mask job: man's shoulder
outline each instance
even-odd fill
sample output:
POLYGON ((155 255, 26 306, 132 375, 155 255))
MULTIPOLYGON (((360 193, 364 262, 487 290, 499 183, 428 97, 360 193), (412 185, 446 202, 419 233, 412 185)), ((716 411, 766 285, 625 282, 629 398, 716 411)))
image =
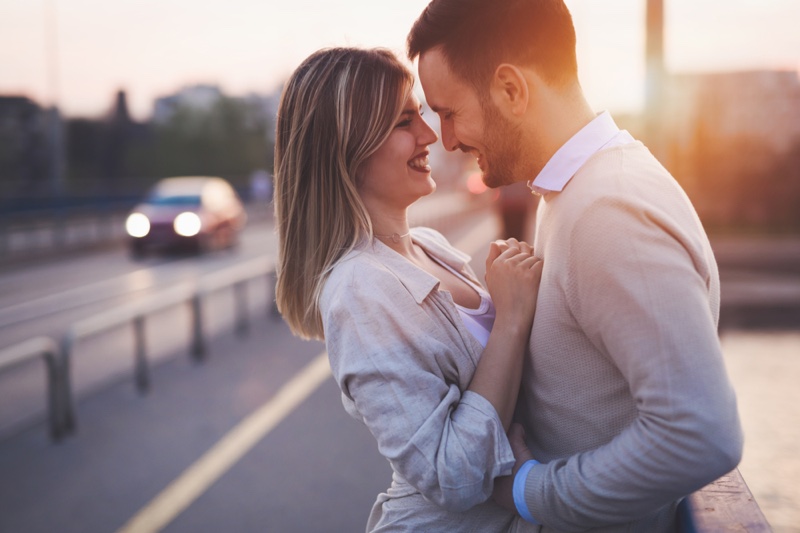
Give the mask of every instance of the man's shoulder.
POLYGON ((688 198, 679 184, 669 172, 651 153, 643 144, 637 141, 602 150, 595 154, 580 168, 557 198, 560 213, 569 217, 583 211, 591 205, 597 203, 613 202, 626 210, 637 209, 647 209, 665 204, 679 204, 690 205, 688 198))

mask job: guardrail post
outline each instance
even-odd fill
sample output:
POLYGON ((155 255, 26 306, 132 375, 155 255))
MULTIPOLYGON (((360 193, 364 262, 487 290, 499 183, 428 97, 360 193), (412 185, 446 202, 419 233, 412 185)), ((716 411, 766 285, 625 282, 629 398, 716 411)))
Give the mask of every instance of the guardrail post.
POLYGON ((150 388, 150 384, 149 371, 146 353, 145 322, 144 316, 140 315, 135 317, 133 321, 134 333, 135 357, 135 380, 137 389, 139 393, 144 394, 148 392, 150 388))
POLYGON ((243 336, 247 335, 249 331, 249 309, 247 295, 247 281, 241 281, 234 284, 234 294, 236 310, 236 323, 235 330, 238 335, 243 336))
POLYGON ((34 358, 42 357, 46 367, 46 409, 48 416, 49 433, 52 440, 56 442, 60 440, 63 435, 60 402, 61 381, 60 349, 57 343, 49 337, 40 336, 4 349, 0 350, 0 373, 12 367, 22 364, 34 358))
POLYGON ((190 304, 192 309, 192 341, 190 351, 192 358, 198 362, 202 362, 206 357, 206 345, 203 332, 202 301, 200 293, 197 293, 192 296, 190 304))
POLYGON ((53 352, 46 352, 44 355, 48 373, 47 398, 49 427, 51 439, 55 442, 60 441, 64 435, 64 430, 61 422, 59 402, 59 384, 61 379, 59 370, 58 351, 54 350, 53 352))
POLYGON ((73 399, 71 387, 71 356, 74 348, 75 340, 73 333, 70 330, 64 337, 62 344, 60 372, 59 401, 60 405, 59 412, 60 425, 63 435, 73 434, 77 426, 73 399))

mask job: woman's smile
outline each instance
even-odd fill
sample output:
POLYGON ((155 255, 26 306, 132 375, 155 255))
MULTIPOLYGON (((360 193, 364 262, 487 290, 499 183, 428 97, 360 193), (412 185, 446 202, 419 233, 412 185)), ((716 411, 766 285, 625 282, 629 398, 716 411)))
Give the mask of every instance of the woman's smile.
POLYGON ((414 170, 420 172, 428 173, 431 172, 431 168, 429 164, 429 152, 425 151, 409 161, 408 166, 414 170))

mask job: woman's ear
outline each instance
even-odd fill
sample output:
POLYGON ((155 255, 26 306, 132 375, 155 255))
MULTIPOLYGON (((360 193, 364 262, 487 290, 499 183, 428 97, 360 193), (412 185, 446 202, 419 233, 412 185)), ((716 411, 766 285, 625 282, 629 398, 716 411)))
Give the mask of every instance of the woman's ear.
POLYGON ((490 95, 494 103, 501 111, 509 116, 520 117, 525 114, 529 104, 530 95, 528 81, 519 67, 506 63, 498 66, 493 75, 490 86, 490 95))

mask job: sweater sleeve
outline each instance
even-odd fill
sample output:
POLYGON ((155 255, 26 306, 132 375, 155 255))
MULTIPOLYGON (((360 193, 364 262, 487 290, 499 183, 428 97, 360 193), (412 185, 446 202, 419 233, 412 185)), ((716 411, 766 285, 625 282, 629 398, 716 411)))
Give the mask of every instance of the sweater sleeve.
POLYGON ((725 369, 709 295, 711 270, 698 237, 676 227, 670 217, 625 205, 618 200, 606 199, 589 206, 570 234, 566 290, 571 310, 587 337, 600 353, 611 359, 628 384, 638 412, 635 420, 611 441, 595 449, 532 467, 525 483, 525 499, 531 514, 543 523, 563 531, 576 531, 608 524, 631 521, 655 511, 696 490, 733 469, 740 460, 743 440, 734 394, 725 369))
POLYGON ((428 499, 451 511, 463 511, 487 500, 491 496, 494 477, 510 474, 514 459, 501 422, 493 406, 484 397, 469 391, 462 392, 452 376, 457 370, 457 360, 465 355, 436 335, 434 322, 409 294, 400 282, 389 273, 354 273, 350 281, 332 280, 334 287, 328 287, 321 306, 326 335, 326 343, 333 373, 343 393, 343 400, 351 413, 361 418, 377 441, 380 453, 389 460, 394 470, 428 499))

